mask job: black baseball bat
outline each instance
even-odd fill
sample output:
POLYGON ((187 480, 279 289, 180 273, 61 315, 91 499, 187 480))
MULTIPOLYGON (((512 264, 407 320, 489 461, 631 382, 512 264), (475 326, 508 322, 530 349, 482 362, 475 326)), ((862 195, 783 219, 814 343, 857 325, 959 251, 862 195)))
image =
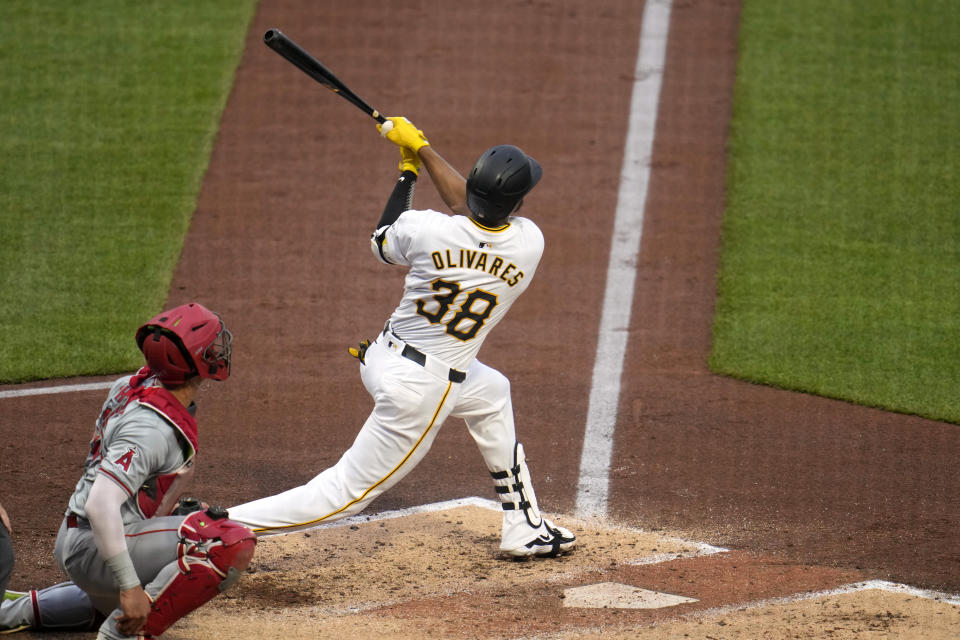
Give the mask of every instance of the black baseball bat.
POLYGON ((266 31, 264 39, 265 44, 287 60, 299 68, 316 81, 347 100, 372 117, 380 123, 386 122, 386 118, 357 95, 339 79, 324 65, 278 29, 273 28, 266 31))

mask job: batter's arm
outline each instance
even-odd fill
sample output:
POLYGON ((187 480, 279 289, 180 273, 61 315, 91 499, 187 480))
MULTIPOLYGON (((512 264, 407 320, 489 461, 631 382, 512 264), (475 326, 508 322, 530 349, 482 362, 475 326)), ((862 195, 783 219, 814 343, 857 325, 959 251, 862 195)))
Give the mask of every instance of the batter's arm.
POLYGON ((383 249, 388 229, 401 215, 405 211, 409 210, 412 206, 413 195, 418 174, 413 170, 404 169, 397 181, 371 237, 371 248, 374 254, 378 259, 387 264, 394 264, 383 249))
POLYGON ((430 145, 419 148, 419 155, 442 199, 454 214, 469 215, 469 210, 466 203, 466 179, 438 153, 430 145))
POLYGON ((393 189, 382 214, 375 228, 378 231, 394 223, 404 211, 409 210, 412 206, 413 195, 417 178, 417 173, 409 170, 404 170, 393 189))

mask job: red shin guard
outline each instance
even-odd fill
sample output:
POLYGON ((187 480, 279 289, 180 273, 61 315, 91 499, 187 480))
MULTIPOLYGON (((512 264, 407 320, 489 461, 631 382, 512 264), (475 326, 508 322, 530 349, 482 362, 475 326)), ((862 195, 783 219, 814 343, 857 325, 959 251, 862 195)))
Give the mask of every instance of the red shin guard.
POLYGON ((178 569, 170 580, 154 598, 152 611, 143 630, 145 634, 159 636, 174 623, 234 584, 251 561, 257 537, 251 530, 226 518, 224 514, 211 509, 193 513, 185 518, 179 529, 180 541, 177 564, 178 569))

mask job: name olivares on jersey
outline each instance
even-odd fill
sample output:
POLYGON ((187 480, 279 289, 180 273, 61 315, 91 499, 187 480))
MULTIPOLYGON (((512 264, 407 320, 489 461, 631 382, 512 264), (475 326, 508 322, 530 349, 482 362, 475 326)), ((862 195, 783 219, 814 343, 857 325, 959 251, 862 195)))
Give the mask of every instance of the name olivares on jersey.
POLYGON ((474 250, 460 249, 455 253, 448 249, 432 252, 431 257, 436 268, 440 270, 450 268, 466 268, 481 271, 500 278, 509 286, 515 286, 524 276, 523 271, 519 271, 517 266, 512 263, 508 263, 502 258, 498 256, 491 256, 486 252, 474 250))

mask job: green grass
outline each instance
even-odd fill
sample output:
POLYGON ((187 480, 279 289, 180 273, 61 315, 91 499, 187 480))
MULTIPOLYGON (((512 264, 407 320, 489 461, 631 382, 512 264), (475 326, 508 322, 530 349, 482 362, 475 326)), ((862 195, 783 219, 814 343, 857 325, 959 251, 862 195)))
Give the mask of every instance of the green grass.
POLYGON ((960 9, 953 0, 805 0, 801 2, 745 1, 743 10, 717 310, 710 366, 717 373, 960 424, 960 63, 960 9))
POLYGON ((97 2, 5 0, 0 4, 0 65, 4 71, 0 89, 0 295, 0 382, 130 370, 140 362, 131 329, 162 307, 193 209, 255 4, 254 0, 144 1, 101 0, 97 2))

